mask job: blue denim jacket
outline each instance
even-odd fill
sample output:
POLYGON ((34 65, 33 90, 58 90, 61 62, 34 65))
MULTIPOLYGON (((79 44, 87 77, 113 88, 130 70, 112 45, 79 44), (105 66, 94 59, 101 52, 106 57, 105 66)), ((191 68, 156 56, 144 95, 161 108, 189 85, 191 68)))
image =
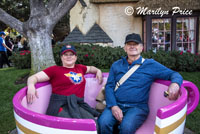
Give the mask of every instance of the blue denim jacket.
POLYGON ((105 92, 106 90, 106 99, 107 107, 110 107, 118 105, 118 106, 122 105, 126 107, 138 106, 139 107, 145 110, 148 110, 148 104, 147 106, 149 95, 150 87, 156 78, 157 79, 171 80, 171 82, 180 84, 179 85, 179 87, 182 83, 183 79, 181 75, 177 72, 173 71, 170 69, 152 59, 146 59, 143 64, 142 62, 142 55, 138 60, 134 61, 130 66, 127 61, 127 57, 123 57, 119 60, 113 63, 110 70, 109 75, 107 82, 105 92), (136 64, 141 64, 141 66, 121 85, 119 87, 115 93, 114 91, 115 85, 128 70, 136 64))

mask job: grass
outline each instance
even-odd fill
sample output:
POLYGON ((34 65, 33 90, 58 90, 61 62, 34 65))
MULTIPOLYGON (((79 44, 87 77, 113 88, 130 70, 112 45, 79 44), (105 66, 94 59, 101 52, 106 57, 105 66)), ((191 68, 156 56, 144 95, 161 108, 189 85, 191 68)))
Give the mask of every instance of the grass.
MULTIPOLYGON (((197 108, 189 115, 187 116, 186 123, 186 127, 190 129, 196 133, 194 134, 200 134, 200 104, 198 104, 197 108)), ((200 91, 200 72, 192 72, 194 73, 186 72, 181 72, 179 73, 183 76, 184 80, 187 80, 193 82, 198 88, 200 91)))
POLYGON ((109 72, 110 69, 101 69, 102 72, 109 72))
POLYGON ((30 72, 29 71, 28 69, 22 70, 20 70, 12 68, 8 68, 4 69, 0 69, 0 100, 1 104, 0 113, 0 134, 7 134, 12 130, 15 128, 15 123, 13 113, 12 99, 15 93, 20 89, 26 85, 24 84, 16 85, 14 84, 16 80, 20 77, 21 77, 26 74, 30 72))
MULTIPOLYGON (((6 134, 15 128, 15 123, 13 114, 12 99, 15 93, 20 89, 25 86, 25 84, 21 84, 17 85, 14 84, 16 80, 28 73, 29 73, 30 70, 28 69, 21 70, 13 68, 7 68, 5 69, 0 69, 0 100, 1 104, 0 113, 0 134, 6 134)), ((198 105, 197 109, 188 116, 187 115, 186 127, 190 129, 195 132, 195 133, 200 134, 200 105, 198 105)), ((184 79, 193 82, 200 90, 200 72, 180 72, 184 79)), ((108 69, 102 69, 103 72, 107 72, 110 70, 108 69)))

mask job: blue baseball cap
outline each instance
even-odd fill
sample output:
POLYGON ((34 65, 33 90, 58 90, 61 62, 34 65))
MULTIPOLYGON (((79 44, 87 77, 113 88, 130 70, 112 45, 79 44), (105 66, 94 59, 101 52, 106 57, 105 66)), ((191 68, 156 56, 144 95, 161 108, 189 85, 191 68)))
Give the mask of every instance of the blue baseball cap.
POLYGON ((4 31, 2 31, 1 30, 0 35, 6 35, 4 31))
POLYGON ((70 51, 74 53, 76 56, 76 50, 74 46, 68 44, 64 46, 63 46, 61 50, 61 54, 62 56, 65 52, 70 51))

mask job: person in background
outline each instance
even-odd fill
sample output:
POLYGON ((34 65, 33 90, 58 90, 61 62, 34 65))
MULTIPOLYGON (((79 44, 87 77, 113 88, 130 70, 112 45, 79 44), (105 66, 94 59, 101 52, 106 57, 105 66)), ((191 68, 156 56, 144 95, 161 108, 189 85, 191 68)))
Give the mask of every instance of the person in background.
POLYGON ((21 42, 22 37, 19 35, 18 37, 17 35, 17 39, 16 37, 18 51, 22 51, 23 50, 23 46, 21 42))
MULTIPOLYGON (((10 36, 6 36, 5 40, 5 44, 12 50, 13 50, 14 46, 10 39, 10 36)), ((10 56, 12 55, 12 53, 9 49, 7 52, 8 59, 9 57, 10 56)))
POLYGON ((24 37, 22 37, 20 41, 23 47, 22 46, 22 50, 28 50, 29 48, 28 47, 28 43, 26 38, 24 37))
POLYGON ((105 87, 106 101, 106 107, 101 115, 98 119, 99 128, 100 130, 100 134, 113 134, 113 126, 118 125, 119 133, 122 134, 134 134, 136 131, 143 123, 146 119, 148 115, 149 111, 148 103, 150 87, 156 78, 157 79, 171 80, 171 83, 168 89, 169 94, 168 98, 171 100, 176 100, 179 94, 179 89, 182 83, 183 77, 177 72, 173 71, 170 69, 152 59, 145 59, 143 63, 141 54, 143 47, 142 41, 140 35, 135 33, 133 33, 126 36, 124 49, 127 54, 127 56, 113 63, 110 70, 108 79, 105 87), (119 85, 117 91, 114 90, 116 85, 122 77, 129 70, 136 64, 140 64, 140 66, 123 84, 119 85))
POLYGON ((0 68, 3 68, 4 61, 8 66, 9 68, 10 66, 10 64, 8 60, 7 53, 7 49, 11 52, 12 52, 12 48, 11 50, 5 43, 5 40, 4 40, 6 36, 5 32, 1 31, 3 32, 0 32, 0 68))

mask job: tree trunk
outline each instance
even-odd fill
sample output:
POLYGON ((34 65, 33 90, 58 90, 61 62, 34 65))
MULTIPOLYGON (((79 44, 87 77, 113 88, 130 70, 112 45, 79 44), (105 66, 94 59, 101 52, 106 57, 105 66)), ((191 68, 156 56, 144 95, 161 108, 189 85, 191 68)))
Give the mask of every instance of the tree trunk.
POLYGON ((38 72, 50 66, 55 65, 51 43, 51 36, 47 33, 49 32, 43 31, 38 31, 33 33, 33 32, 28 31, 29 45, 30 43, 31 53, 31 72, 33 73, 38 72))
POLYGON ((30 15, 29 19, 25 22, 22 22, 19 20, 10 15, 0 8, 0 20, 11 27, 16 29, 17 31, 23 35, 28 38, 29 43, 31 50, 31 67, 32 73, 35 73, 55 64, 51 43, 51 36, 54 27, 61 18, 74 6, 77 1, 78 0, 49 0, 45 2, 42 0, 30 0, 30 15))

